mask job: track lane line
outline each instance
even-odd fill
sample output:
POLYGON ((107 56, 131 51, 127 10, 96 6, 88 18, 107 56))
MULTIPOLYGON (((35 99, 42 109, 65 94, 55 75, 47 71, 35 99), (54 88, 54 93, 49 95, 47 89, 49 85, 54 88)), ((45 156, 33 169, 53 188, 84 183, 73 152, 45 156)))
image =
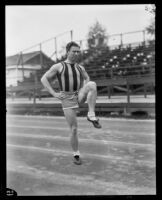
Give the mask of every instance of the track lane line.
MULTIPOLYGON (((55 127, 50 127, 36 126, 27 126, 13 125, 9 125, 6 127, 10 128, 14 127, 15 128, 24 128, 31 129, 29 128, 34 129, 39 129, 37 130, 41 129, 48 130, 48 129, 53 130, 66 130, 67 132, 67 129, 69 133, 68 126, 67 128, 61 127, 57 127, 53 126, 55 127)), ((78 129, 78 131, 80 131, 84 133, 89 133, 90 132, 89 128, 88 130, 78 129)))
MULTIPOLYGON (((105 140, 101 139, 103 140, 87 139, 79 138, 79 141, 85 143, 83 142, 93 144, 98 144, 100 141, 106 145, 111 144, 115 145, 115 144, 127 146, 131 145, 132 146, 140 146, 144 148, 147 146, 147 147, 154 148, 155 146, 155 144, 152 144, 138 143, 125 142, 119 141, 121 142, 112 140, 110 141, 105 140)), ((42 135, 36 134, 28 135, 30 134, 26 134, 20 133, 22 134, 17 134, 13 133, 15 134, 9 134, 6 136, 12 136, 23 137, 30 138, 43 139, 47 139, 54 140, 54 142, 57 138, 58 139, 62 141, 69 141, 69 138, 67 137, 51 136, 42 135)))
MULTIPOLYGON (((29 128, 34 129, 38 129, 53 130, 64 130, 68 131, 69 134, 70 131, 68 126, 67 128, 61 127, 57 127, 53 125, 53 127, 38 126, 34 126, 20 125, 9 124, 8 126, 7 124, 7 128, 22 128, 31 129, 29 128)), ((112 130, 102 130, 104 129, 96 130, 95 128, 93 132, 95 132, 93 133, 98 132, 100 134, 109 134, 109 133, 113 131, 112 130)), ((78 128, 78 131, 83 133, 87 133, 91 132, 91 129, 86 127, 87 128, 83 127, 85 128, 78 128)), ((151 136, 155 137, 155 134, 153 133, 142 133, 142 137, 143 136, 148 135, 146 136, 151 136)), ((118 133, 116 134, 120 133, 120 130, 116 130, 114 131, 113 132, 113 134, 118 133)), ((141 133, 139 132, 135 133, 132 134, 134 134, 141 135, 141 133)), ((126 132, 123 134, 129 134, 131 133, 126 133, 126 132)))
MULTIPOLYGON (((46 153, 50 153, 60 155, 64 155, 64 154, 72 156, 70 155, 72 155, 72 151, 67 151, 52 149, 43 148, 31 146, 19 145, 7 144, 8 149, 9 148, 12 148, 23 149, 31 151, 37 151, 46 153)), ((103 159, 105 162, 107 159, 111 159, 113 162, 114 158, 116 160, 122 160, 123 162, 123 158, 118 156, 104 155, 94 154, 86 153, 82 153, 82 158, 84 159, 85 157, 90 158, 95 157, 93 158, 99 159, 103 159)), ((135 162, 143 164, 145 164, 149 165, 149 167, 155 166, 155 161, 151 161, 141 160, 136 159, 135 162)), ((128 159, 124 158, 124 161, 130 161, 130 159, 128 159)), ((129 163, 130 165, 132 164, 130 163, 129 163)))
MULTIPOLYGON (((47 119, 45 118, 50 119, 57 119, 61 120, 59 119, 65 120, 65 117, 63 116, 48 116, 38 115, 40 116, 34 115, 35 116, 31 115, 15 115, 7 114, 6 117, 13 118, 23 118, 21 117, 28 118, 34 118, 47 119)), ((110 118, 112 117, 108 118, 100 117, 101 120, 110 121, 138 121, 142 122, 140 121, 149 122, 155 122, 155 119, 138 119, 122 118, 112 118, 114 117, 110 118)), ((86 116, 84 117, 77 117, 78 120, 86 120, 86 116)))

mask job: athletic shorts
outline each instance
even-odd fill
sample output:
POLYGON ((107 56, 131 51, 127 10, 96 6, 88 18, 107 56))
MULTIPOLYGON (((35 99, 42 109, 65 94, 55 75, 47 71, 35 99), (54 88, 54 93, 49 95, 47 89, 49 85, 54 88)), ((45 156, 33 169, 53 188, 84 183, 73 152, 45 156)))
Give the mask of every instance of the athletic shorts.
POLYGON ((61 98, 62 107, 63 111, 64 109, 75 108, 79 108, 78 97, 78 91, 72 92, 61 91, 61 95, 62 99, 61 98))

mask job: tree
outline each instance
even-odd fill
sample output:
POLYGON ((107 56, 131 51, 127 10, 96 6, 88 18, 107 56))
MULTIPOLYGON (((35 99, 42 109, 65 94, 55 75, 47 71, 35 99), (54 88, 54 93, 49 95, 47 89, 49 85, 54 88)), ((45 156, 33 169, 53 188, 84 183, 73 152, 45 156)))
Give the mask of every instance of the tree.
POLYGON ((151 35, 152 36, 156 35, 155 34, 155 20, 153 19, 151 19, 151 22, 149 26, 147 27, 146 28, 147 33, 151 35))
POLYGON ((156 9, 156 8, 155 4, 149 4, 151 5, 147 5, 145 8, 145 10, 154 15, 155 15, 156 9))
POLYGON ((146 5, 146 9, 145 7, 146 11, 148 11, 152 16, 150 22, 150 23, 146 28, 147 33, 152 36, 154 37, 155 35, 155 20, 156 8, 154 4, 152 4, 147 6, 146 5))
POLYGON ((88 37, 87 35, 88 39, 88 47, 91 48, 95 47, 96 48, 105 47, 107 44, 107 37, 106 28, 105 28, 97 21, 89 28, 88 37))

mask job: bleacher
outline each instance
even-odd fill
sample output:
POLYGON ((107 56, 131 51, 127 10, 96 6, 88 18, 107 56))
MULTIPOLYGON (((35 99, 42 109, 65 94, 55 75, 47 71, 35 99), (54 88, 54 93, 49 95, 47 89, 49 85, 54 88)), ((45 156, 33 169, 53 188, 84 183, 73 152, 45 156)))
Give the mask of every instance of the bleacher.
MULTIPOLYGON (((132 44, 121 46, 111 47, 107 47, 100 49, 95 48, 87 50, 84 50, 81 54, 81 60, 80 64, 84 66, 89 75, 92 80, 101 82, 98 86, 102 90, 103 89, 102 85, 104 86, 107 85, 105 81, 110 81, 114 78, 120 78, 124 79, 130 76, 136 76, 140 77, 150 75, 154 75, 155 69, 155 41, 151 41, 147 43, 132 44)), ((33 93, 32 87, 39 89, 39 95, 41 95, 42 87, 40 80, 42 76, 52 65, 48 65, 48 68, 45 69, 43 68, 39 70, 34 74, 31 74, 30 77, 24 77, 24 80, 22 82, 18 82, 18 87, 24 88, 24 91, 28 88, 32 90, 28 93, 33 93)), ((63 56, 58 60, 52 63, 54 64, 61 61, 65 59, 65 56, 63 56)), ((56 89, 60 89, 57 81, 53 86, 56 89)))
POLYGON ((155 65, 155 46, 154 42, 152 42, 148 44, 140 44, 136 46, 131 46, 131 45, 123 47, 119 46, 112 50, 108 47, 104 49, 100 50, 96 49, 85 61, 82 61, 82 63, 86 69, 88 73, 92 79, 105 78, 111 78, 112 76, 111 72, 114 71, 113 75, 120 76, 126 76, 140 74, 145 74, 149 73, 149 68, 150 64, 151 66, 155 65))

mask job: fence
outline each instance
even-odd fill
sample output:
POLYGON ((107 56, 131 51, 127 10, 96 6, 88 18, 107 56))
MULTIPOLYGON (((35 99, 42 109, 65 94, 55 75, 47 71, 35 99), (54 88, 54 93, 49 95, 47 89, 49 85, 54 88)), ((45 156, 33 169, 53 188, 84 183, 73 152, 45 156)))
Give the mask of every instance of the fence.
MULTIPOLYGON (((38 51, 42 52, 42 51, 48 56, 56 61, 57 61, 58 58, 65 55, 65 48, 66 44, 70 41, 73 41, 74 32, 75 31, 71 30, 59 34, 53 37, 32 46, 17 53, 18 55, 19 53, 19 58, 17 62, 19 65, 20 60, 22 59, 22 55, 25 53, 27 53, 33 51, 38 51)), ((150 40, 150 35, 146 33, 148 32, 145 30, 137 30, 139 31, 134 31, 130 32, 108 35, 108 39, 106 45, 110 47, 110 48, 114 46, 123 46, 127 44, 137 43, 141 42, 146 43, 150 40)), ((88 39, 84 39, 86 38, 79 40, 74 40, 80 45, 81 49, 82 50, 86 50, 88 47, 88 39)), ((40 66, 42 63, 41 56, 41 52, 40 55, 40 66)), ((153 37, 152 40, 154 40, 153 37)))

